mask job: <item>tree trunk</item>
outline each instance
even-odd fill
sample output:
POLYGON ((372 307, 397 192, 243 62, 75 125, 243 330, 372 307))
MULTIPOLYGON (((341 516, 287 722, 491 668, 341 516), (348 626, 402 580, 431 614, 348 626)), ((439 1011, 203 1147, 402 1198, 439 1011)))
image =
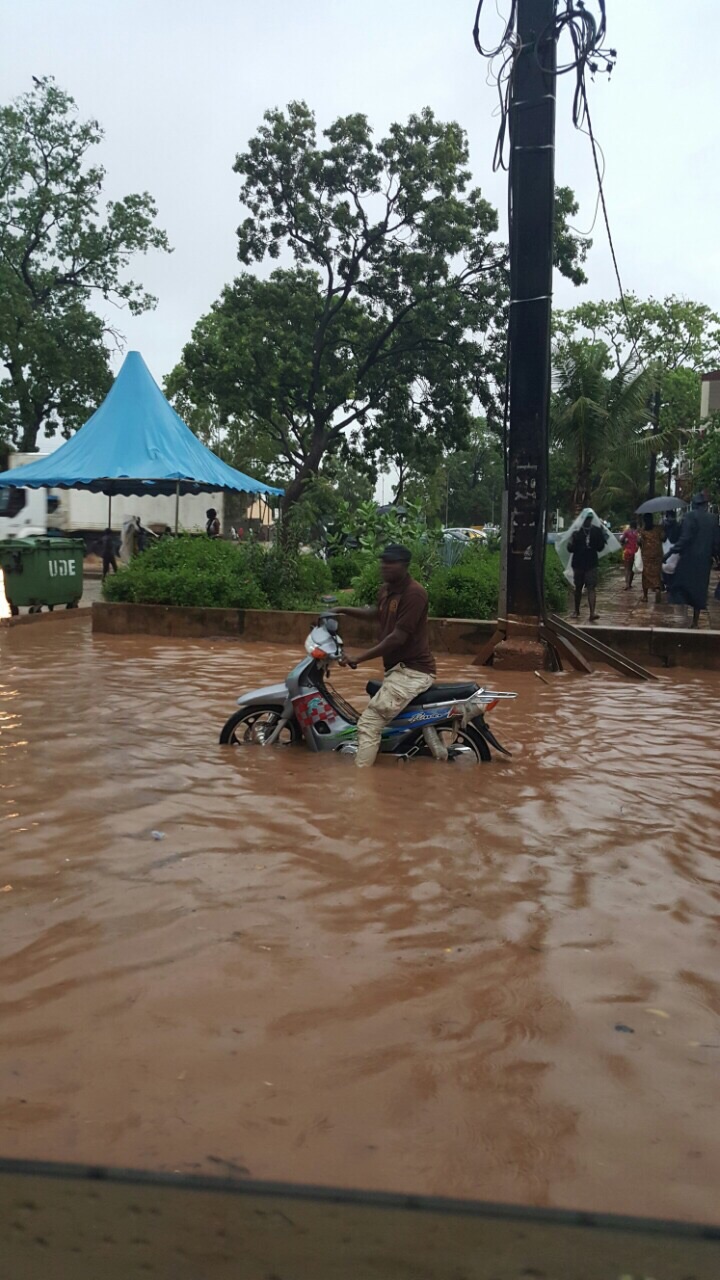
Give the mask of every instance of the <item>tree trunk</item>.
POLYGON ((285 488, 284 494, 280 505, 282 521, 281 534, 281 540, 286 543, 289 536, 288 520, 294 507, 301 499, 308 486, 318 475, 319 467, 326 450, 328 442, 324 432, 317 429, 314 434, 312 445, 303 466, 297 470, 295 475, 285 488))
POLYGON ((5 362, 15 394, 19 414, 21 429, 20 439, 18 443, 19 451, 25 453, 32 453, 37 451, 37 438, 44 416, 44 407, 40 410, 32 399, 25 381, 20 370, 20 358, 17 354, 5 362))
POLYGON ((395 506, 402 504, 404 495, 405 469, 402 460, 398 460, 398 481, 392 501, 395 506))
POLYGON ((33 424, 24 424, 22 433, 19 444, 19 451, 23 453, 33 453, 38 451, 37 439, 41 424, 41 420, 33 424))

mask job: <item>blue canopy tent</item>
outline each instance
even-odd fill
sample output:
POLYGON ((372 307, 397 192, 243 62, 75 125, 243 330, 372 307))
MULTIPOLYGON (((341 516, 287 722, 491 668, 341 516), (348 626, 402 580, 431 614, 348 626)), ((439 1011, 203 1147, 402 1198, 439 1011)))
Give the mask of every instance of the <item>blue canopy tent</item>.
POLYGON ((0 487, 84 489, 109 495, 143 496, 176 494, 176 531, 180 495, 216 492, 239 492, 260 495, 282 495, 283 490, 260 482, 226 464, 197 438, 166 400, 139 352, 129 351, 108 395, 86 424, 53 454, 9 471, 0 473, 0 487))

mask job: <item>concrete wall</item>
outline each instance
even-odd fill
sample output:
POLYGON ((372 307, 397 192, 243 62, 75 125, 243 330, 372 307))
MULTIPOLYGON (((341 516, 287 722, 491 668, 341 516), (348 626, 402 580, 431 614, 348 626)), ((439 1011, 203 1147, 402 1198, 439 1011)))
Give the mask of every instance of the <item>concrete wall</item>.
POLYGON ((716 371, 702 375, 701 384, 701 417, 705 418, 716 412, 720 411, 720 372, 716 371))
MULTIPOLYGON (((108 634, 147 634, 175 637, 235 636, 244 640, 303 645, 308 634, 317 621, 318 612, 303 612, 185 608, 153 605, 114 604, 102 602, 93 605, 92 613, 93 631, 108 634)), ((430 642, 436 653, 473 654, 494 631, 494 623, 489 621, 430 619, 430 642)), ((358 619, 344 618, 342 624, 343 637, 352 645, 374 643, 376 636, 375 624, 358 619)))
POLYGON ((706 670, 720 670, 720 632, 716 631, 669 628, 634 628, 615 626, 600 626, 585 629, 600 641, 648 668, 666 668, 679 667, 706 670))
MULTIPOLYGON (((108 634, 145 634, 176 638, 189 637, 233 636, 246 640, 302 646, 317 617, 317 613, 299 612, 183 608, 166 606, 95 603, 92 608, 93 631, 108 634)), ((652 668, 686 667, 704 670, 720 670, 720 633, 666 628, 636 628, 603 626, 588 628, 588 633, 639 663, 652 668)), ((494 632, 496 624, 491 620, 429 619, 430 644, 437 654, 474 655, 494 632)), ((342 623, 343 638, 351 645, 370 645, 375 639, 375 624, 347 618, 342 623)))

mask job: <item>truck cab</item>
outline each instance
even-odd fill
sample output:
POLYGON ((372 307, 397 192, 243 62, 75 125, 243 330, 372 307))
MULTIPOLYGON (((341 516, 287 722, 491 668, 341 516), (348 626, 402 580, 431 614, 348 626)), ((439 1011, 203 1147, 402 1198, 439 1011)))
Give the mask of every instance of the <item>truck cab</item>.
POLYGON ((42 536, 46 534, 48 526, 48 495, 45 489, 14 488, 0 488, 0 540, 9 539, 42 536))

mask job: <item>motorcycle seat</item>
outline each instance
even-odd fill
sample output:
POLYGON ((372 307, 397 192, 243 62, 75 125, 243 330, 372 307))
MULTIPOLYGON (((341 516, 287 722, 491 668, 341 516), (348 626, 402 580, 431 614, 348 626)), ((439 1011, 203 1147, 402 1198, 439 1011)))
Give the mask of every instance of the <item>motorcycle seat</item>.
MULTIPOLYGON (((447 701, 462 701, 467 699, 477 692, 479 686, 474 683, 435 684, 425 692, 412 699, 409 705, 414 706, 430 705, 447 701)), ((372 680, 367 683, 366 690, 371 697, 375 695, 381 687, 381 682, 372 680)))

